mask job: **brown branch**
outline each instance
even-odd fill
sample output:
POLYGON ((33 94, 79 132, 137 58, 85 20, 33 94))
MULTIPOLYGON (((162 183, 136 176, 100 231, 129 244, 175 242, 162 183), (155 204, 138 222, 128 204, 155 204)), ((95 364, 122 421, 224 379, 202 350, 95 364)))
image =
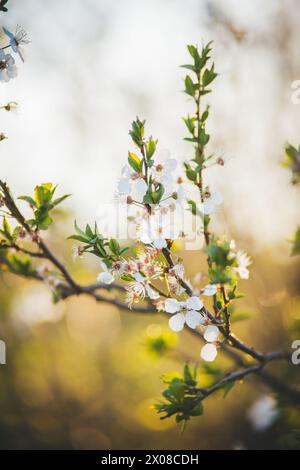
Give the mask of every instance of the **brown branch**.
MULTIPOLYGON (((82 286, 75 281, 64 265, 51 251, 40 237, 30 227, 16 205, 12 197, 6 184, 0 181, 0 188, 2 189, 4 201, 11 214, 20 224, 24 228, 41 250, 40 252, 32 252, 16 245, 12 247, 32 256, 41 258, 50 261, 58 270, 67 283, 60 283, 58 287, 60 298, 65 299, 74 295, 87 295, 93 298, 98 302, 107 302, 119 308, 136 313, 141 313, 148 314, 159 313, 154 306, 148 304, 142 305, 135 305, 129 310, 127 304, 115 297, 108 297, 98 292, 100 290, 125 292, 125 287, 120 284, 114 283, 109 285, 98 283, 82 286)), ((258 376, 272 387, 288 395, 295 400, 299 399, 300 394, 296 391, 284 386, 274 377, 270 374, 266 374, 262 370, 263 366, 272 360, 287 359, 288 353, 284 351, 277 351, 264 354, 247 345, 228 330, 228 325, 224 327, 220 319, 211 314, 208 310, 204 309, 205 314, 209 317, 212 322, 217 325, 226 340, 220 346, 225 353, 232 358, 237 365, 244 367, 244 371, 238 373, 247 375, 252 371, 259 372, 258 376), (248 368, 241 356, 235 351, 229 348, 228 346, 235 348, 237 350, 250 356, 260 363, 248 368)), ((6 265, 13 274, 21 275, 13 267, 5 255, 0 253, 0 262, 6 265)), ((166 248, 162 250, 166 260, 171 268, 175 266, 169 249, 166 248)), ((189 295, 193 295, 192 289, 187 282, 182 279, 178 278, 179 282, 189 295)), ((38 280, 43 280, 43 278, 38 272, 35 271, 25 276, 38 280)), ((196 336, 203 339, 201 332, 196 330, 188 329, 196 336)), ((216 383, 213 387, 217 387, 216 383)))

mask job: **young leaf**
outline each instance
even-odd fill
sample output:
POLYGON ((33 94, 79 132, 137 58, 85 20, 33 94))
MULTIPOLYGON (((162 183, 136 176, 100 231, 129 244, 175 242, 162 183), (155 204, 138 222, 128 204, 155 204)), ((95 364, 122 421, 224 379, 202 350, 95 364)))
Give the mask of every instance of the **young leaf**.
POLYGON ((190 76, 188 74, 185 79, 185 92, 189 95, 193 97, 195 96, 195 87, 193 82, 190 76))
POLYGON ((141 173, 142 171, 142 161, 132 152, 128 152, 128 161, 130 165, 137 173, 141 173))

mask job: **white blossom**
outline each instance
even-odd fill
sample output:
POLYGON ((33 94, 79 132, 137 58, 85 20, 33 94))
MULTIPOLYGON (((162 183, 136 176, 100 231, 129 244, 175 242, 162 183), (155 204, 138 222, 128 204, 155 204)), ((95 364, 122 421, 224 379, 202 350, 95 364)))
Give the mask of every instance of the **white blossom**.
POLYGON ((126 288, 127 292, 126 300, 130 308, 132 305, 132 303, 141 301, 147 296, 152 300, 158 300, 160 296, 156 290, 151 287, 149 280, 140 273, 137 272, 132 275, 135 281, 130 282, 126 288))
POLYGON ((172 158, 168 158, 164 161, 160 157, 161 153, 159 153, 155 161, 155 164, 151 167, 150 172, 152 176, 157 183, 163 184, 166 191, 171 191, 174 179, 173 178, 173 173, 177 167, 177 161, 172 158))
POLYGON ((214 192, 207 198, 205 200, 201 206, 200 205, 200 210, 203 214, 208 215, 212 214, 216 212, 216 206, 217 206, 223 203, 223 198, 220 192, 214 192))
POLYGON ((18 25, 15 34, 14 34, 4 27, 3 28, 4 33, 8 36, 9 40, 9 44, 13 51, 18 54, 23 62, 24 62, 24 55, 21 47, 20 46, 24 44, 28 44, 30 42, 28 38, 27 34, 25 30, 19 26, 18 25))
POLYGON ((217 285, 215 284, 208 284, 201 290, 201 294, 207 296, 212 296, 216 294, 217 292, 217 285))
POLYGON ((239 265, 233 269, 237 272, 241 279, 248 279, 249 277, 249 272, 248 267, 251 263, 251 260, 249 256, 244 252, 240 250, 239 250, 236 255, 236 259, 238 264, 239 265))
POLYGON ((128 165, 125 165, 122 170, 121 178, 118 184, 118 191, 120 195, 131 196, 135 201, 142 202, 144 197, 148 190, 148 186, 145 180, 142 175, 138 173, 133 171, 128 165))
POLYGON ((200 354, 201 358, 208 362, 210 362, 214 361, 217 355, 217 349, 216 345, 212 343, 209 343, 202 347, 200 354))
POLYGON ((214 343, 217 339, 219 335, 219 330, 217 326, 213 325, 209 325, 206 329, 203 336, 206 341, 210 343, 214 343))
POLYGON ((205 360, 205 361, 212 362, 216 358, 217 354, 217 347, 215 343, 217 341, 219 334, 219 330, 217 326, 213 325, 209 325, 205 330, 203 337, 207 342, 207 344, 202 347, 200 354, 201 358, 205 360))
POLYGON ((277 406, 276 400, 269 396, 263 396, 256 400, 250 408, 247 414, 250 421, 254 429, 258 431, 263 431, 270 427, 274 422, 278 416, 279 412, 277 406))
POLYGON ((6 54, 1 48, 0 50, 0 81, 8 82, 11 79, 16 77, 17 75, 17 68, 15 64, 15 61, 11 54, 6 54))
POLYGON ((97 280, 101 283, 108 284, 108 285, 115 281, 113 274, 108 271, 103 271, 98 275, 97 280))
POLYGON ((115 279, 113 275, 110 271, 105 264, 106 263, 101 262, 101 267, 103 271, 99 274, 97 278, 98 282, 103 283, 108 285, 112 283, 115 279))
POLYGON ((167 247, 167 239, 175 240, 175 239, 179 238, 179 229, 173 224, 168 223, 164 218, 154 214, 147 218, 142 220, 141 224, 138 228, 138 236, 142 243, 147 244, 153 244, 155 248, 160 249, 167 247))
POLYGON ((167 313, 174 314, 169 320, 169 325, 172 330, 177 332, 182 330, 185 324, 186 323, 190 328, 195 329, 199 325, 204 323, 204 316, 198 311, 203 308, 203 304, 201 300, 196 296, 192 296, 186 301, 179 301, 175 299, 171 298, 166 299, 165 304, 165 310, 167 313))

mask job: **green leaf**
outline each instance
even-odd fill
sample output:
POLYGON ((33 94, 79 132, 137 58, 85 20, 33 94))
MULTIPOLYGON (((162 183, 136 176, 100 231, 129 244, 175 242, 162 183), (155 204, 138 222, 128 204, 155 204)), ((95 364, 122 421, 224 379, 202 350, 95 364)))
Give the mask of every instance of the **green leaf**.
POLYGON ((214 65, 213 63, 211 69, 205 69, 202 79, 202 83, 204 87, 208 86, 217 76, 217 73, 214 72, 214 65))
POLYGON ((203 405, 204 404, 200 401, 189 413, 190 416, 200 416, 202 415, 204 410, 203 405))
POLYGON ((227 383, 222 387, 224 392, 223 394, 223 398, 225 398, 233 387, 234 387, 235 383, 235 381, 231 381, 227 383))
POLYGON ((37 205, 35 201, 32 197, 28 196, 22 196, 18 197, 19 200, 23 200, 27 202, 30 206, 37 207, 37 205))
POLYGON ((130 165, 137 173, 141 173, 142 171, 142 161, 132 152, 128 152, 128 161, 130 165))
POLYGON ((185 68, 194 72, 196 72, 197 69, 196 69, 194 65, 188 64, 182 64, 184 65, 180 65, 180 67, 185 68))
POLYGON ((195 171, 190 167, 189 167, 187 168, 186 169, 186 175, 189 180, 195 182, 197 181, 197 172, 195 171))
POLYGON ((194 63, 195 71, 200 71, 201 67, 201 60, 198 49, 196 46, 192 45, 188 45, 187 48, 190 54, 194 60, 194 63))
POLYGON ((156 148, 158 141, 159 140, 154 140, 152 139, 154 138, 150 137, 145 147, 146 149, 146 154, 148 161, 152 157, 156 149, 156 148))
POLYGON ((3 230, 0 232, 10 240, 11 239, 12 239, 10 227, 5 216, 3 218, 3 225, 2 223, 3 230))
POLYGON ((152 199, 151 195, 148 193, 144 196, 143 201, 143 203, 146 204, 152 204, 155 202, 152 199))
POLYGON ((53 220, 48 214, 39 219, 38 224, 39 229, 43 230, 47 230, 50 225, 52 224, 53 220))
POLYGON ((57 206, 59 204, 72 195, 70 194, 66 194, 68 195, 64 195, 56 199, 52 202, 53 207, 57 206))
POLYGON ((190 211, 191 209, 192 214, 196 216, 198 214, 197 205, 195 201, 193 200, 188 200, 188 203, 190 207, 190 211))
POLYGON ((85 229, 85 233, 88 238, 91 239, 95 238, 95 235, 92 230, 89 224, 87 224, 85 229))
POLYGON ((189 95, 193 97, 195 96, 195 86, 190 76, 188 74, 185 78, 185 92, 189 95))
POLYGON ((122 280, 126 281, 131 282, 135 281, 135 278, 129 274, 123 274, 121 277, 122 280))
POLYGON ((201 116, 201 122, 204 123, 207 119, 209 115, 209 109, 207 108, 203 113, 201 116))
POLYGON ((66 239, 71 239, 85 243, 88 243, 89 242, 89 238, 78 235, 73 235, 71 236, 70 236, 66 239))
POLYGON ((194 134, 195 126, 195 118, 193 118, 188 115, 185 119, 184 117, 183 120, 187 128, 192 135, 194 134))
POLYGON ((205 145, 207 144, 210 138, 209 134, 206 134, 205 130, 204 128, 200 128, 199 131, 199 138, 198 136, 200 144, 204 146, 205 145))
POLYGON ((143 145, 144 129, 145 121, 142 121, 137 117, 135 121, 132 122, 132 127, 129 133, 133 141, 136 145, 140 147, 143 145))
POLYGON ((114 255, 119 256, 121 248, 117 240, 115 239, 110 239, 109 242, 109 247, 111 251, 114 255))
POLYGON ((161 200, 165 191, 164 186, 161 184, 159 184, 156 190, 152 192, 151 193, 151 198, 154 204, 159 204, 159 203, 161 200))
POLYGON ((35 187, 34 192, 34 199, 38 207, 45 204, 50 202, 55 191, 57 186, 53 187, 52 183, 42 183, 44 184, 35 187))

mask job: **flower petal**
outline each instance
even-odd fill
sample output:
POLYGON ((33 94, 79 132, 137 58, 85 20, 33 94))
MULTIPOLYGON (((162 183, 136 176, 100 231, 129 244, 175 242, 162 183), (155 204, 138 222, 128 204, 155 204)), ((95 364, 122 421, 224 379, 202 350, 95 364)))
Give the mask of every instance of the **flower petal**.
POLYGON ((215 205, 211 198, 209 198, 204 201, 204 202, 200 207, 200 211, 204 213, 202 214, 209 215, 215 213, 216 209, 215 205))
POLYGON ((217 191, 215 192, 211 195, 211 200, 215 205, 219 205, 223 203, 223 197, 221 193, 217 191))
POLYGON ((164 171, 168 172, 172 172, 176 169, 177 165, 177 160, 172 158, 168 159, 167 159, 163 166, 164 166, 164 171))
POLYGON ((217 355, 217 349, 215 345, 213 344, 207 344, 201 348, 200 357, 206 361, 209 362, 213 362, 217 355))
POLYGON ((181 313, 180 313, 173 315, 169 320, 169 325, 172 330, 176 332, 180 331, 183 329, 185 322, 185 315, 181 313))
POLYGON ((192 296, 186 301, 186 305, 188 310, 199 310, 203 308, 203 303, 198 297, 194 296, 192 296))
POLYGON ((148 186, 146 182, 143 179, 139 178, 140 179, 136 180, 134 185, 133 192, 133 196, 139 201, 141 201, 144 197, 148 190, 148 186))
POLYGON ((216 341, 219 335, 219 328, 213 325, 209 325, 206 329, 203 336, 206 341, 212 343, 216 341))
POLYGON ((97 278, 98 281, 105 284, 110 284, 114 281, 114 277, 109 271, 105 271, 101 273, 100 273, 97 278))
POLYGON ((157 292, 149 286, 147 285, 145 286, 146 292, 148 296, 151 300, 155 300, 159 298, 160 297, 158 293, 159 292, 157 292))
POLYGON ((202 315, 198 312, 193 310, 191 310, 186 313, 185 318, 187 324, 190 328, 194 329, 198 326, 203 323, 203 319, 202 315))
POLYGON ((208 296, 212 296, 216 294, 217 290, 217 288, 216 284, 209 284, 205 286, 203 292, 202 290, 202 295, 208 296))
POLYGON ((118 192, 121 194, 129 195, 131 192, 131 185, 130 180, 126 178, 121 178, 118 184, 118 192))
POLYGON ((175 313, 179 311, 181 307, 180 302, 179 303, 176 299, 170 298, 169 298, 165 300, 165 311, 168 313, 175 313))
POLYGON ((144 276, 138 272, 133 274, 132 275, 137 282, 144 282, 145 280, 144 276))
POLYGON ((165 239, 163 238, 157 238, 153 240, 153 245, 158 249, 166 248, 167 247, 167 243, 165 239))

